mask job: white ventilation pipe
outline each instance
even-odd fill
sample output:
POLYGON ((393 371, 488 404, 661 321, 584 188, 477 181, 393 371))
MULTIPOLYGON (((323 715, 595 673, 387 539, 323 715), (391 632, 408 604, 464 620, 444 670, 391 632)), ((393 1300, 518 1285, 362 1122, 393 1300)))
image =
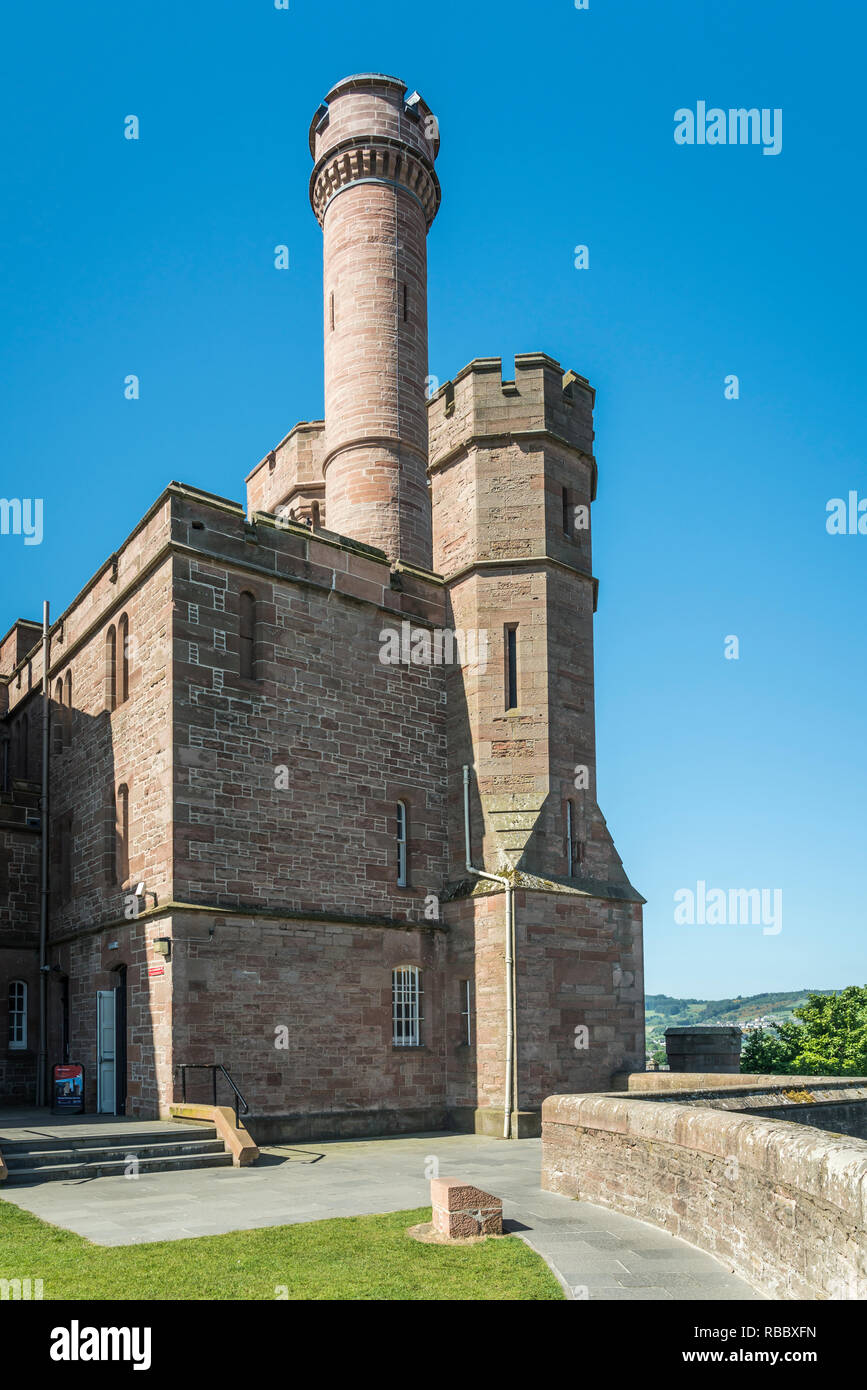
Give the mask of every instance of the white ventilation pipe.
POLYGON ((465 865, 467 872, 481 878, 499 883, 505 888, 505 983, 506 1017, 505 1091, 503 1139, 512 1138, 511 1127, 514 1044, 514 918, 513 889, 510 878, 490 873, 474 867, 471 862, 469 799, 469 765, 463 765, 465 845, 465 865))

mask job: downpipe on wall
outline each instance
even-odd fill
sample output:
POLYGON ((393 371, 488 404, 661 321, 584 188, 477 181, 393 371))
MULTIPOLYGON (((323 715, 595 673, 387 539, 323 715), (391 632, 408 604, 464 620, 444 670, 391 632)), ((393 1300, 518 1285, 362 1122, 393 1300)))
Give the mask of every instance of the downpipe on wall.
POLYGON ((513 1073, 515 1029, 514 964, 514 899, 512 883, 509 878, 474 867, 471 862, 469 800, 469 765, 463 765, 465 845, 465 865, 467 872, 477 877, 499 883, 505 888, 505 974, 506 1030, 504 1121, 503 1139, 515 1137, 511 1130, 511 1115, 513 1103, 513 1087, 517 1090, 517 1077, 513 1073))
POLYGON ((43 613, 42 734, 40 816, 41 846, 39 940, 39 1006, 36 1090, 36 1104, 41 1107, 48 1103, 47 1070, 47 1019, 48 987, 47 937, 49 877, 49 730, 50 710, 49 667, 50 653, 49 603, 44 600, 43 613))

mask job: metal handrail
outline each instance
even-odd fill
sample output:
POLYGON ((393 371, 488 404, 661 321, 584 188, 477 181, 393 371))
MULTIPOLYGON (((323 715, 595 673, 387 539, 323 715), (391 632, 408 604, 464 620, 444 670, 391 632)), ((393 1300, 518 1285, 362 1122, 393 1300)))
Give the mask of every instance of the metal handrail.
POLYGON ((217 1072, 221 1072, 234 1093, 234 1098, 233 1106, 236 1128, 239 1128, 239 1118, 241 1114, 246 1115, 250 1113, 250 1108, 248 1103, 225 1067, 221 1064, 176 1064, 176 1069, 181 1072, 182 1103, 186 1103, 187 1099, 186 1088, 186 1071, 198 1069, 210 1071, 212 1075, 212 1085, 213 1105, 217 1106, 217 1072))

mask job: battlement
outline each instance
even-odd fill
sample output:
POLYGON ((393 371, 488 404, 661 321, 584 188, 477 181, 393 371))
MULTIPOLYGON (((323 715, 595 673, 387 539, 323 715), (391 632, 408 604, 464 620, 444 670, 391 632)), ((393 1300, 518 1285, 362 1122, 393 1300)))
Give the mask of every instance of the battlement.
POLYGON ((324 447, 324 421, 304 422, 297 424, 274 449, 267 454, 246 477, 248 516, 256 512, 274 513, 278 507, 285 505, 300 516, 309 517, 314 500, 320 507, 319 522, 324 522, 325 481, 323 471, 324 447))
POLYGON ((540 351, 515 356, 515 380, 503 380, 502 358, 476 358, 435 392, 428 405, 430 470, 443 465, 473 439, 550 433, 587 456, 592 456, 594 434, 592 420, 595 393, 587 379, 571 371, 564 372, 561 364, 540 351))

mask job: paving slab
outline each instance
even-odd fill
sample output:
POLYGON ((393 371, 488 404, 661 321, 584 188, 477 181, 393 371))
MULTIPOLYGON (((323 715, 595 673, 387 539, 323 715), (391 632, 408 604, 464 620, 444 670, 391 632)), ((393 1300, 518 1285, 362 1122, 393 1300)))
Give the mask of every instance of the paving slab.
POLYGON ((334 1216, 378 1214, 430 1205, 430 1178, 439 1175, 460 1177, 503 1199, 504 1224, 546 1259, 570 1298, 687 1300, 713 1298, 758 1301, 761 1297, 717 1260, 651 1225, 599 1207, 540 1189, 541 1140, 502 1141, 484 1136, 438 1133, 377 1139, 306 1142, 300 1149, 284 1145, 265 1148, 260 1163, 247 1169, 207 1169, 43 1183, 0 1190, 2 1199, 104 1246, 125 1245, 318 1220, 334 1216))

